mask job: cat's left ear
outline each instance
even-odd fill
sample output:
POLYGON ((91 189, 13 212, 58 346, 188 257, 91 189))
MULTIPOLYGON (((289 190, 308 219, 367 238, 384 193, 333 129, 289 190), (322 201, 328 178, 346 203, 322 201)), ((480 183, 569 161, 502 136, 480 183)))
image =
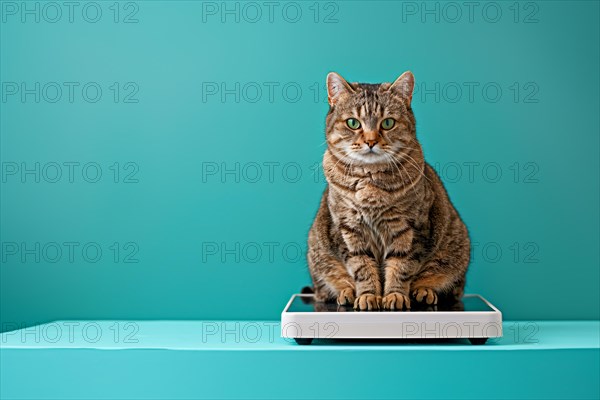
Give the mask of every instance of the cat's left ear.
POLYGON ((398 92, 401 96, 407 99, 410 106, 412 98, 414 87, 414 76, 410 71, 406 71, 390 86, 390 90, 394 90, 398 92))
POLYGON ((327 77, 327 83, 328 101, 331 106, 335 106, 334 105, 344 94, 348 94, 354 91, 345 79, 335 72, 330 72, 327 77))

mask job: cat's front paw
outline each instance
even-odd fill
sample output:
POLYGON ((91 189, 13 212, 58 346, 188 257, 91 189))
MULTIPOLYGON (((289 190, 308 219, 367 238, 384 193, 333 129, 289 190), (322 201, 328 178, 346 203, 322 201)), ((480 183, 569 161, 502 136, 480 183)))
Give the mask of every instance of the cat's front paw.
POLYGON ((396 311, 401 311, 405 309, 408 310, 410 309, 410 299, 405 295, 401 293, 395 292, 387 295, 383 297, 382 303, 385 310, 396 311))
POLYGON ((436 305, 438 301, 438 297, 436 292, 432 288, 420 287, 422 288, 417 288, 413 290, 412 295, 417 302, 421 303, 425 303, 429 305, 436 305))
POLYGON ((354 310, 365 311, 376 311, 381 309, 381 296, 377 296, 372 294, 362 294, 355 299, 354 306, 354 310))
POLYGON ((337 298, 337 304, 340 305, 350 305, 354 303, 355 301, 355 293, 353 288, 346 288, 341 291, 337 298))

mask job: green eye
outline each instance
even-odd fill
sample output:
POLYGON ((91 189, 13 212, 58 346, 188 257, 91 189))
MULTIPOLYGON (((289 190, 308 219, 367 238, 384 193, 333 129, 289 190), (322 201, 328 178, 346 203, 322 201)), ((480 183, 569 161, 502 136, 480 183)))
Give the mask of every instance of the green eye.
POLYGON ((388 130, 394 127, 395 123, 395 120, 392 118, 386 118, 382 123, 382 128, 386 130, 388 130))
POLYGON ((350 118, 346 120, 346 122, 348 127, 354 130, 359 129, 361 125, 359 121, 358 120, 353 118, 350 118))

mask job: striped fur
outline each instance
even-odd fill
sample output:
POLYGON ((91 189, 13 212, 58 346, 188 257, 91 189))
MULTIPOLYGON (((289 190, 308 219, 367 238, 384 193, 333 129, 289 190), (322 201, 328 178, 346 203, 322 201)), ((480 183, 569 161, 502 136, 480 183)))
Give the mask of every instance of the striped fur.
POLYGON ((322 197, 319 209, 309 234, 307 259, 317 299, 321 301, 337 301, 339 305, 353 304, 357 310, 409 310, 411 301, 435 305, 445 297, 460 298, 463 292, 470 253, 470 242, 467 230, 450 200, 439 177, 424 159, 421 147, 416 137, 415 119, 411 107, 414 77, 407 71, 393 83, 373 84, 349 83, 335 73, 329 74, 327 81, 330 109, 326 119, 327 148, 322 162, 328 185, 322 197), (382 122, 385 118, 393 118, 396 124, 389 130, 383 129, 382 122), (348 118, 354 118, 361 123, 360 129, 351 129, 347 123, 348 118))

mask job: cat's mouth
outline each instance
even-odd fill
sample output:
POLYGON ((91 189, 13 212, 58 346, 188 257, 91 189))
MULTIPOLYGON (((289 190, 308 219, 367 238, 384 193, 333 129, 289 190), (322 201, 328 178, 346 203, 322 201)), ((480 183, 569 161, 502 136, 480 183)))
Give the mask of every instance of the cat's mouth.
POLYGON ((362 150, 350 152, 349 156, 355 160, 363 163, 370 164, 385 162, 386 158, 385 156, 385 152, 381 149, 377 147, 372 148, 360 149, 362 150))
POLYGON ((375 147, 364 148, 359 151, 359 155, 360 154, 367 156, 381 156, 385 153, 384 152, 379 146, 373 146, 375 147))

